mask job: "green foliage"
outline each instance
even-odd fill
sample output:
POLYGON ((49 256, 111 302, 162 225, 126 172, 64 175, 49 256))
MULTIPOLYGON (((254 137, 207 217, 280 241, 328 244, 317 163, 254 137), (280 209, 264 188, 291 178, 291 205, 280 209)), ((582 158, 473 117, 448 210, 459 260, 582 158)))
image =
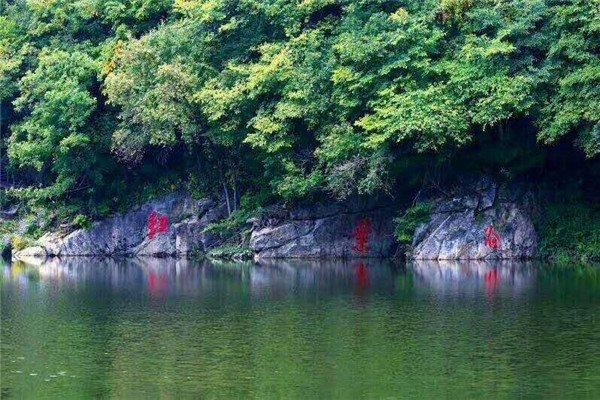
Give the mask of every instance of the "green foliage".
POLYGON ((27 237, 23 236, 16 235, 12 237, 11 242, 13 250, 14 251, 19 251, 31 246, 34 245, 34 241, 27 237))
POLYGON ((394 222, 396 226, 395 233, 398 242, 404 244, 411 244, 414 236, 415 230, 422 224, 428 221, 432 210, 432 204, 424 202, 420 202, 408 208, 402 216, 394 219, 394 222))
POLYGON ((195 121, 195 115, 198 111, 192 104, 194 94, 197 89, 202 68, 194 63, 187 54, 194 32, 187 27, 175 26, 163 27, 148 34, 137 40, 133 39, 124 44, 121 40, 114 46, 113 55, 104 70, 106 74, 103 90, 108 104, 120 107, 119 118, 120 122, 112 137, 113 149, 121 158, 131 162, 139 162, 147 146, 167 147, 175 145, 178 140, 192 141, 199 128, 195 121))
POLYGON ((90 137, 82 132, 96 106, 96 101, 88 91, 95 74, 94 61, 88 56, 80 52, 70 53, 59 51, 44 51, 39 56, 39 63, 36 69, 27 73, 20 81, 20 96, 14 101, 15 109, 28 114, 28 118, 13 128, 13 133, 9 145, 9 154, 11 161, 19 167, 31 167, 38 171, 47 168, 52 168, 66 180, 72 180, 74 169, 84 162, 83 152, 90 144, 90 137))
POLYGON ((576 132, 578 136, 578 143, 590 157, 600 154, 600 15, 598 11, 600 4, 597 0, 588 1, 578 0, 568 4, 556 6, 553 11, 555 14, 552 23, 554 40, 548 50, 547 67, 552 73, 549 80, 555 88, 549 101, 543 109, 544 118, 540 122, 542 129, 539 136, 543 142, 552 143, 568 134, 576 132))
POLYGON ((28 215, 24 220, 25 228, 24 234, 28 237, 38 239, 43 233, 41 225, 36 217, 32 215, 28 215))
POLYGON ((12 251, 11 246, 3 241, 0 241, 0 260, 5 259, 6 257, 6 259, 10 258, 10 254, 9 250, 12 251))
POLYGON ((600 260, 600 209, 578 202, 569 204, 558 203, 550 204, 545 207, 539 227, 540 245, 540 254, 544 257, 551 258, 559 262, 566 263, 575 260, 600 260))
POLYGON ((241 209, 233 211, 229 218, 222 220, 222 221, 211 224, 205 228, 204 232, 207 233, 219 234, 225 238, 230 238, 239 233, 243 236, 249 234, 249 230, 242 230, 243 227, 247 225, 247 220, 252 217, 253 211, 241 209))
POLYGON ((207 254, 209 258, 212 258, 220 260, 248 260, 252 258, 253 253, 250 248, 244 246, 236 245, 224 245, 211 250, 207 254))
POLYGON ((88 229, 92 226, 92 222, 89 217, 86 216, 81 214, 79 214, 74 218, 73 223, 73 225, 81 229, 88 229))
POLYGON ((12 233, 17 232, 16 231, 18 227, 18 222, 15 220, 6 221, 8 220, 2 220, 4 221, 0 221, 0 237, 12 234, 12 233))
POLYGON ((17 0, 0 4, 0 95, 3 116, 2 137, 7 138, 8 162, 0 160, 16 179, 9 196, 32 207, 41 206, 52 210, 56 221, 72 221, 79 213, 94 220, 166 192, 186 188, 198 195, 220 194, 230 198, 265 190, 273 197, 288 201, 329 194, 339 197, 403 190, 442 165, 511 177, 529 172, 543 164, 545 149, 571 142, 591 159, 600 154, 600 29, 598 0, 423 1, 277 0, 82 0, 17 0))

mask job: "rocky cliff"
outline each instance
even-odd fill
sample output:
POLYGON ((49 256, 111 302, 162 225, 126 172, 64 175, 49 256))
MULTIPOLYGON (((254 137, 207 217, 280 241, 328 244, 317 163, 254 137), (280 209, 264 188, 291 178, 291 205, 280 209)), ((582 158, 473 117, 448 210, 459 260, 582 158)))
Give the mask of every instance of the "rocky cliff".
POLYGON ((408 258, 420 260, 450 260, 513 259, 528 259, 537 256, 538 244, 537 235, 530 217, 528 194, 517 188, 502 187, 491 181, 484 179, 469 188, 463 187, 455 197, 442 199, 435 202, 434 210, 428 222, 419 227, 415 232, 411 250, 407 254, 408 258))
POLYGON ((273 258, 318 258, 389 257, 394 254, 396 243, 393 232, 393 208, 388 205, 358 200, 341 203, 321 204, 302 207, 289 211, 281 210, 260 221, 255 221, 250 241, 250 247, 258 259, 273 258))
POLYGON ((39 247, 29 248, 15 254, 16 258, 54 256, 183 256, 196 251, 204 252, 220 244, 220 238, 216 235, 204 233, 204 229, 210 224, 226 217, 226 209, 224 205, 218 204, 211 200, 194 200, 186 194, 176 193, 159 200, 145 204, 136 210, 98 222, 88 229, 80 229, 65 234, 58 232, 47 234, 39 238, 39 247))
MULTIPOLYGON (((224 243, 224 238, 205 229, 211 224, 223 220, 227 215, 225 205, 212 200, 194 200, 186 194, 177 193, 154 202, 148 203, 128 213, 97 222, 90 229, 81 229, 68 233, 45 234, 39 241, 39 246, 23 250, 13 256, 20 259, 52 256, 185 256, 195 252, 204 253, 224 243)), ((454 196, 434 199, 434 210, 429 219, 415 231, 413 242, 406 254, 410 259, 425 260, 525 259, 537 256, 537 236, 530 218, 527 196, 518 190, 501 187, 489 180, 484 179, 469 187, 461 187, 454 196)), ((394 204, 355 199, 350 201, 287 208, 280 206, 271 207, 262 217, 251 221, 253 225, 248 245, 257 259, 292 258, 384 258, 393 256, 399 248, 394 234, 394 217, 399 214, 394 204)))

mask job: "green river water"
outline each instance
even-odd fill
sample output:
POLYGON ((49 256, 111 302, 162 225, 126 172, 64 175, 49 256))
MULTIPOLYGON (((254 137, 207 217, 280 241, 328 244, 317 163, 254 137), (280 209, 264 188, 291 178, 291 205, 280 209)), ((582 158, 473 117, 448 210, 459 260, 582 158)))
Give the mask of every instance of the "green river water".
POLYGON ((218 264, 165 260, 72 260, 33 266, 20 263, 1 265, 1 397, 34 399, 151 398, 319 398, 372 399, 397 398, 549 398, 600 399, 600 268, 592 266, 561 267, 522 263, 422 263, 405 265, 377 262, 275 262, 267 264, 218 264))

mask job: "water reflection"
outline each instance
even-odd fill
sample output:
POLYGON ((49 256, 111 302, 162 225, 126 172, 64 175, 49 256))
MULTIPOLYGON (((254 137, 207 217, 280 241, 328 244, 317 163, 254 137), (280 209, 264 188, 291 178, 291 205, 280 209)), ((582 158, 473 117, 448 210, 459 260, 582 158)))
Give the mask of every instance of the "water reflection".
POLYGON ((30 284, 56 287, 92 284, 116 291, 143 292, 152 297, 159 298, 196 295, 222 288, 225 281, 230 285, 246 287, 252 297, 283 298, 287 296, 317 292, 321 295, 348 292, 360 297, 375 293, 387 293, 410 290, 416 293, 432 293, 443 296, 486 296, 490 299, 500 295, 518 296, 530 290, 537 280, 538 269, 531 263, 488 262, 440 262, 428 261, 411 263, 406 266, 378 261, 342 261, 330 262, 308 261, 272 261, 259 264, 218 264, 170 259, 107 259, 72 258, 64 260, 55 259, 38 266, 33 266, 20 262, 4 266, 4 278, 25 291, 30 284))
POLYGON ((600 274, 595 267, 562 268, 522 263, 480 263, 424 262, 403 265, 367 260, 333 262, 277 261, 260 264, 220 264, 168 259, 85 259, 53 260, 38 267, 19 263, 1 266, 1 329, 0 386, 2 398, 217 398, 510 398, 514 397, 595 398, 600 391, 600 319, 600 274))
POLYGON ((441 295, 457 295, 478 296, 484 294, 491 299, 501 294, 513 296, 518 296, 531 289, 537 279, 537 269, 533 263, 524 262, 520 263, 504 261, 485 262, 481 261, 462 262, 454 261, 423 261, 411 263, 410 267, 414 273, 416 281, 415 285, 423 291, 434 291, 441 295))
POLYGON ((257 296, 267 292, 274 296, 284 296, 290 293, 299 293, 318 292, 322 294, 354 291, 358 294, 365 293, 369 290, 373 293, 388 293, 394 290, 395 276, 401 272, 402 268, 392 263, 378 262, 367 263, 360 261, 338 261, 334 262, 304 261, 269 261, 250 268, 250 283, 252 292, 257 296))
POLYGON ((582 277, 593 283, 600 280, 600 273, 597 268, 587 267, 563 269, 551 268, 540 269, 536 263, 497 261, 493 262, 423 261, 401 265, 390 262, 357 260, 351 261, 292 261, 272 260, 260 264, 218 263, 170 259, 143 258, 139 259, 106 259, 70 258, 65 260, 53 259, 39 266, 18 262, 3 266, 3 276, 6 283, 24 293, 33 285, 56 291, 63 287, 99 286, 108 291, 135 293, 143 293, 155 299, 185 296, 201 296, 216 292, 247 292, 253 298, 279 299, 299 295, 305 296, 345 294, 361 297, 377 294, 401 293, 405 295, 420 295, 485 297, 489 300, 499 297, 519 297, 536 290, 536 286, 556 280, 555 274, 582 277))

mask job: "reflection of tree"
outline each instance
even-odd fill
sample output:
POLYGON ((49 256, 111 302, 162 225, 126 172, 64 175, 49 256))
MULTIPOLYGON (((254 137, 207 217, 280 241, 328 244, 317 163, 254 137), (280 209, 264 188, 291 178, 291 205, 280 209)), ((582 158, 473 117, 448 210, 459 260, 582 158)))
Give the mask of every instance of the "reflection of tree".
MULTIPOLYGON (((48 397, 57 398, 105 398, 110 394, 111 386, 109 375, 116 346, 110 341, 114 336, 114 324, 120 314, 119 308, 111 306, 114 300, 111 296, 106 296, 96 287, 81 285, 76 288, 63 284, 73 277, 68 268, 61 270, 52 265, 47 265, 40 268, 14 263, 10 268, 13 281, 3 283, 2 315, 4 328, 8 325, 18 337, 6 337, 6 329, 2 330, 2 342, 10 341, 11 346, 3 349, 3 361, 21 360, 10 364, 12 369, 21 369, 25 378, 40 380, 49 379, 48 383, 40 385, 33 381, 15 388, 15 397, 34 398, 48 397), (12 292, 11 288, 3 285, 21 281, 25 276, 29 290, 23 293, 27 298, 4 296, 5 290, 12 292), (38 279, 31 279, 31 268, 37 269, 38 279), (33 379, 30 373, 38 374, 33 379), (57 287, 64 289, 57 292, 57 287)), ((2 366, 3 387, 12 374, 2 366)))

